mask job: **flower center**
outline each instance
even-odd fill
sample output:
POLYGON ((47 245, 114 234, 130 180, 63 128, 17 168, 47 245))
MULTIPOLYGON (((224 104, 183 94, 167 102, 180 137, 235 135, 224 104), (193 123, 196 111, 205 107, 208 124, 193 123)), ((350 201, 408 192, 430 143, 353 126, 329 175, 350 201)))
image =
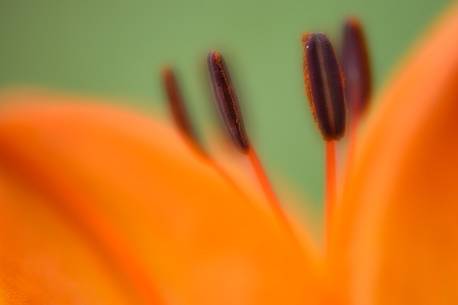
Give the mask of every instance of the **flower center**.
MULTIPOLYGON (((336 148, 338 141, 344 137, 346 126, 350 127, 346 152, 346 166, 351 163, 359 120, 368 107, 371 88, 371 80, 367 48, 361 23, 356 18, 350 18, 344 23, 343 30, 340 63, 329 40, 324 33, 305 33, 302 39, 304 55, 304 79, 306 91, 313 116, 322 135, 325 146, 326 169, 325 174, 325 191, 326 229, 330 226, 334 208, 338 201, 338 185, 342 184, 337 173, 336 148), (350 119, 346 120, 347 110, 350 119)), ((271 207, 278 218, 296 240, 296 235, 288 218, 261 162, 256 150, 253 146, 245 129, 238 98, 222 54, 217 51, 210 51, 207 60, 211 85, 213 89, 214 100, 227 134, 234 147, 246 157, 271 207)), ((162 72, 163 85, 171 114, 176 126, 186 139, 200 154, 212 166, 229 182, 237 188, 237 183, 211 155, 200 141, 189 117, 173 68, 167 67, 162 72)))

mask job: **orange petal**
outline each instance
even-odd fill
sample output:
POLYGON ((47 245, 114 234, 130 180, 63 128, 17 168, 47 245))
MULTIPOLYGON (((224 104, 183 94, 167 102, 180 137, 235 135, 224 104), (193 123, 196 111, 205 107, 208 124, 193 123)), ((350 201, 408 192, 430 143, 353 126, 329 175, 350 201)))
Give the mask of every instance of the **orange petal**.
POLYGON ((354 166, 350 172, 334 232, 334 238, 331 251, 333 272, 337 273, 335 285, 343 296, 345 304, 458 304, 458 45, 458 6, 454 5, 414 51, 389 85, 379 98, 379 107, 372 112, 361 138, 354 166))
POLYGON ((105 263, 106 257, 95 251, 93 245, 83 238, 76 229, 69 225, 52 210, 48 208, 48 199, 30 189, 26 189, 17 179, 0 170, 0 304, 107 304, 133 304, 141 301, 126 286, 116 269, 105 263))
MULTIPOLYGON (((42 210, 51 210, 59 221, 72 230, 76 237, 56 229, 45 231, 50 241, 37 253, 49 260, 50 268, 60 271, 48 293, 53 296, 61 293, 61 277, 67 280, 73 279, 72 275, 48 257, 52 258, 54 242, 64 238, 69 248, 77 238, 94 247, 92 255, 104 258, 104 267, 116 270, 126 291, 132 291, 146 304, 313 304, 318 302, 320 288, 317 278, 318 267, 311 246, 304 241, 304 250, 299 247, 261 201, 248 190, 241 191, 228 184, 212 167, 198 159, 168 126, 137 114, 106 106, 90 104, 83 100, 26 94, 0 97, 0 171, 8 183, 10 175, 26 197, 35 192, 44 198, 41 202, 24 197, 14 203, 20 211, 13 217, 12 230, 19 231, 21 223, 42 214, 42 210), (57 101, 68 102, 59 105, 57 101)), ((26 231, 22 247, 34 258, 36 245, 26 231)), ((8 257, 16 254, 8 251, 14 240, 7 239, 0 252, 8 257)), ((92 270, 84 267, 74 281, 84 280, 84 276, 93 277, 92 270)), ((9 294, 20 288, 21 277, 16 280, 13 287, 0 285, 9 294)), ((20 258, 12 262, 12 268, 26 264, 20 258)), ((79 253, 72 258, 80 265, 79 253)), ((75 288, 74 294, 86 293, 75 288)), ((33 275, 40 279, 40 271, 33 275)), ((47 219, 40 220, 46 225, 47 219)))

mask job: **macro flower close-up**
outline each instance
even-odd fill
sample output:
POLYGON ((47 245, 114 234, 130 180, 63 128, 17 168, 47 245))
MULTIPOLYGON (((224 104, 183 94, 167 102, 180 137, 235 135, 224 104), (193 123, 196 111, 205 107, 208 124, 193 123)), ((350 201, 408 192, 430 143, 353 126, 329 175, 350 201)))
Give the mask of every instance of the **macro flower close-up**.
MULTIPOLYGON (((179 10, 160 8, 151 31, 153 54, 147 54, 146 37, 133 35, 132 29, 143 28, 151 7, 139 5, 128 19, 132 7, 113 10, 104 4, 90 8, 98 13, 88 14, 78 5, 67 11, 63 4, 50 7, 6 4, 0 36, 7 42, 0 53, 5 67, 0 88, 0 305, 38 304, 273 305, 398 305, 458 304, 458 135, 458 5, 453 1, 433 10, 418 23, 414 38, 391 54, 391 46, 375 49, 401 35, 411 16, 395 17, 416 9, 412 3, 392 16, 400 33, 389 32, 379 41, 369 16, 384 15, 376 20, 390 22, 379 8, 362 9, 358 15, 344 6, 339 18, 339 29, 331 30, 319 19, 297 29, 290 43, 269 53, 267 42, 277 45, 275 27, 262 32, 264 17, 284 28, 296 28, 293 5, 284 11, 273 6, 264 15, 248 4, 238 23, 216 15, 202 13, 202 20, 211 24, 184 24, 197 17, 195 7, 179 10), (204 31, 196 55, 202 78, 179 72, 189 59, 181 55, 193 37, 168 37, 183 31, 188 34, 198 28, 204 31), (135 92, 129 61, 139 69, 139 79, 155 89, 155 102, 129 102, 136 99, 113 86, 123 82, 135 92), (229 48, 221 35, 243 36, 241 26, 258 18, 261 26, 246 30, 248 57, 234 55, 244 50, 243 43, 229 48), (92 70, 91 54, 108 50, 116 54, 96 57, 100 71, 92 70), (283 99, 273 92, 299 87, 299 91, 283 99), (206 91, 199 98, 209 102, 199 108, 192 101, 197 91, 206 91), (188 15, 194 18, 166 22, 173 14, 188 15), (298 47, 296 53, 281 53, 279 49, 298 47), (257 103, 246 103, 255 96, 267 98, 257 103), (127 62, 111 60, 125 57, 124 50, 130 51, 127 62), (95 25, 91 34, 79 24, 95 25), (196 108, 207 114, 203 124, 196 108), (259 80, 259 91, 249 91, 259 80), (276 54, 289 54, 289 58, 275 58, 276 54)), ((214 13, 220 9, 207 3, 201 10, 214 13)), ((234 6, 229 5, 230 14, 237 14, 234 6)))

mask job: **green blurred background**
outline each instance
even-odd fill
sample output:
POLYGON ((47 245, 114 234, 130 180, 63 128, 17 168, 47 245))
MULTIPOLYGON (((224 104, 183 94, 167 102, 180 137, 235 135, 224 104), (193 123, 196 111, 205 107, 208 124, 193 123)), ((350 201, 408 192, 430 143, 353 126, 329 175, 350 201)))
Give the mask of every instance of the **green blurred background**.
POLYGON ((26 85, 51 88, 81 94, 121 98, 142 111, 150 111, 154 108, 161 109, 162 94, 157 73, 165 62, 177 68, 195 120, 202 126, 211 126, 212 113, 209 109, 208 93, 204 75, 203 61, 208 50, 214 48, 220 49, 226 56, 240 91, 240 98, 250 133, 276 184, 288 180, 295 189, 317 202, 321 199, 323 170, 322 144, 307 107, 303 88, 300 38, 302 31, 317 30, 326 32, 337 41, 341 22, 346 15, 358 15, 366 26, 374 65, 375 80, 377 89, 408 47, 449 1, 443 0, 417 0, 413 1, 391 0, 285 0, 279 1, 213 0, 195 1, 187 0, 119 1, 97 0, 88 1, 50 0, 0 0, 0 85, 4 87, 26 85))

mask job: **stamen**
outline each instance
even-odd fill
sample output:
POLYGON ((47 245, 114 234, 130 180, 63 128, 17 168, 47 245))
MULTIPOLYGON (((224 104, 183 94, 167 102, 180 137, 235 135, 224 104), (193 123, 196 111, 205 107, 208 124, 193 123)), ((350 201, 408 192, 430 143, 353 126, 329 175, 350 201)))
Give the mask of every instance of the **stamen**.
POLYGON ((359 121, 360 116, 366 109, 368 105, 371 92, 371 73, 369 59, 368 50, 364 33, 361 23, 355 18, 350 18, 345 21, 343 27, 341 53, 341 62, 345 80, 345 95, 352 123, 359 121))
POLYGON ((299 242, 289 221, 274 190, 263 166, 254 147, 251 145, 245 130, 242 117, 240 110, 236 93, 231 81, 228 69, 221 54, 216 51, 211 51, 208 56, 208 65, 213 89, 218 110, 223 120, 227 130, 235 146, 239 148, 242 153, 246 154, 263 191, 272 207, 273 211, 290 232, 292 237, 299 242))
POLYGON ((343 88, 342 80, 339 68, 333 48, 327 37, 321 33, 308 33, 303 36, 304 52, 304 74, 305 86, 312 112, 324 139, 327 140, 336 140, 342 137, 345 129, 345 110, 343 88))
POLYGON ((323 34, 319 33, 311 33, 303 35, 304 51, 304 77, 306 90, 313 113, 325 141, 326 160, 325 191, 326 228, 329 228, 332 217, 333 209, 336 203, 336 162, 335 141, 343 136, 345 129, 345 110, 343 86, 340 71, 333 48, 327 37, 323 34))
POLYGON ((179 130, 185 137, 189 141, 193 144, 194 147, 198 149, 201 153, 206 154, 205 149, 198 138, 194 128, 189 117, 188 112, 186 108, 186 104, 183 99, 179 85, 175 74, 171 67, 164 67, 161 74, 163 87, 166 97, 167 97, 168 107, 175 124, 179 130))
MULTIPOLYGON (((343 26, 341 52, 341 62, 345 79, 345 95, 350 117, 347 146, 346 151, 346 162, 345 167, 350 168, 354 161, 354 153, 357 140, 357 131, 359 127, 361 118, 364 114, 369 105, 372 86, 372 79, 370 65, 369 55, 363 28, 359 20, 353 17, 346 20, 343 26)), ((348 169, 343 172, 348 173, 348 169)), ((347 175, 343 179, 347 180, 347 175)))

